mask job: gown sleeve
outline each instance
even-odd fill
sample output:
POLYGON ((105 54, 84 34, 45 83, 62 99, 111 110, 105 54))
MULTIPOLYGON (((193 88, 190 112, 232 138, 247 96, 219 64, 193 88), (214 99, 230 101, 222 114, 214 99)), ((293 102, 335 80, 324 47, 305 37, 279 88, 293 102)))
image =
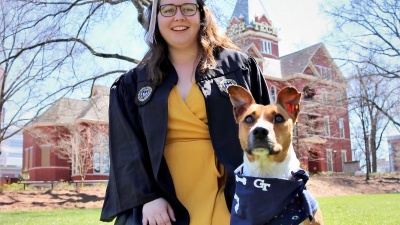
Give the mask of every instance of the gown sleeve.
POLYGON ((138 116, 138 107, 134 100, 137 91, 135 79, 132 75, 136 70, 131 70, 119 78, 112 86, 110 91, 109 114, 109 137, 110 169, 109 180, 100 219, 101 221, 110 222, 116 217, 118 222, 119 217, 126 217, 126 212, 133 213, 131 212, 141 213, 142 205, 159 197, 159 189, 154 178, 151 167, 145 140, 138 116))

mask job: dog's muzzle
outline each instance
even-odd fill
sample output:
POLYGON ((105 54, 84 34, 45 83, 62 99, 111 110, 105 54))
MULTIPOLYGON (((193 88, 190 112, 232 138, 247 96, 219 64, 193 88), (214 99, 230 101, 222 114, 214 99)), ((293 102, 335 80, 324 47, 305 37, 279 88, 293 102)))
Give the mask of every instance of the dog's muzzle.
POLYGON ((274 150, 275 143, 268 136, 270 132, 266 128, 260 127, 255 127, 251 132, 249 136, 247 152, 250 154, 265 154, 274 155, 279 153, 280 152, 274 150))

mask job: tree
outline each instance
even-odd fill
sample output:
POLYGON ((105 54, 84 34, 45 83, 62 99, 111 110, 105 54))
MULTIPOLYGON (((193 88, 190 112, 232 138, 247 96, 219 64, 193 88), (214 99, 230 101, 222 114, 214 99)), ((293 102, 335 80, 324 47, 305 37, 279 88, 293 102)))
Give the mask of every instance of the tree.
POLYGON ((390 120, 381 111, 391 111, 391 107, 393 107, 391 96, 393 93, 387 90, 394 90, 388 87, 392 86, 390 79, 374 74, 374 66, 371 71, 370 65, 366 65, 366 67, 358 69, 355 74, 350 83, 349 93, 350 103, 350 112, 356 121, 352 123, 353 127, 353 134, 356 146, 356 147, 364 152, 366 171, 366 179, 369 179, 369 174, 372 172, 377 172, 377 162, 379 150, 381 146, 384 134, 388 127, 390 120), (376 105, 380 108, 379 110, 376 105))
POLYGON ((65 135, 60 134, 60 138, 57 143, 55 152, 59 158, 64 159, 70 162, 72 167, 73 174, 79 174, 82 180, 86 179, 86 174, 90 169, 99 170, 99 166, 98 161, 100 156, 96 150, 103 147, 108 144, 108 126, 104 125, 82 124, 78 124, 74 126, 69 128, 69 134, 65 135), (107 139, 104 141, 103 139, 107 139))
POLYGON ((91 85, 101 78, 115 74, 120 74, 127 70, 122 64, 114 66, 109 66, 105 69, 87 62, 94 62, 97 58, 110 59, 110 65, 117 60, 127 62, 131 65, 139 61, 130 57, 118 54, 106 53, 91 45, 90 33, 95 25, 102 18, 110 20, 111 15, 105 15, 106 12, 113 13, 108 5, 116 5, 124 1, 76 1, 69 3, 62 1, 57 2, 39 1, 16 1, 0 0, 0 15, 2 19, 0 27, 0 69, 0 110, 7 113, 1 115, 2 124, 1 129, 0 142, 18 132, 50 105, 63 96, 70 95, 75 91, 82 91, 86 87, 91 85), (13 132, 6 136, 6 131, 11 130, 13 127, 13 132))
MULTIPOLYGON (((400 4, 398 0, 379 0, 375 1, 365 0, 353 0, 336 3, 326 4, 325 13, 333 19, 334 28, 334 32, 330 33, 327 41, 337 48, 337 55, 336 59, 340 61, 344 64, 354 68, 355 66, 362 67, 368 65, 370 71, 375 75, 386 78, 398 83, 400 78, 400 19, 399 14, 400 8, 400 4)), ((392 123, 398 130, 400 126, 400 103, 399 94, 390 96, 393 106, 389 110, 381 108, 379 103, 370 99, 366 99, 371 104, 392 122, 392 123)), ((391 85, 392 90, 388 90, 388 92, 398 92, 395 87, 391 85)))
MULTIPOLYGON (((116 77, 135 66, 140 60, 146 50, 143 37, 145 33, 143 27, 146 27, 146 9, 150 4, 151 0, 75 0, 71 1, 55 0, 51 1, 45 0, 0 0, 0 16, 2 20, 0 27, 0 111, 7 114, 0 114, 0 121, 4 121, 0 131, 0 142, 18 132, 58 99, 71 96, 75 97, 90 96, 91 85, 98 83, 109 86, 116 77), (13 127, 12 133, 6 135, 6 131, 13 127), (114 34, 117 28, 120 35, 114 34)), ((224 10, 225 14, 215 10, 223 4, 225 8, 233 7, 235 0, 206 2, 214 10, 221 21, 228 19, 229 10, 224 10)))
MULTIPOLYGON (((42 147, 48 146, 53 153, 57 155, 61 159, 66 160, 71 166, 72 174, 80 176, 81 180, 85 180, 87 173, 92 169, 97 173, 100 168, 100 158, 103 148, 108 148, 108 124, 88 123, 72 123, 74 124, 46 127, 42 127, 31 129, 29 131, 30 135, 34 136, 38 141, 42 147)), ((106 154, 106 158, 108 159, 108 154, 106 154)))

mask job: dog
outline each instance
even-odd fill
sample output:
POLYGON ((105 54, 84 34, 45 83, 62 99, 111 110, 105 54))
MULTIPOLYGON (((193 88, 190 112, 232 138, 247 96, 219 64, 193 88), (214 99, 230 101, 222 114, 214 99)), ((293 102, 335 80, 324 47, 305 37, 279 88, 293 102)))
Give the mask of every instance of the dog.
POLYGON ((237 184, 235 199, 232 209, 231 224, 238 224, 242 225, 249 224, 255 225, 272 224, 323 224, 323 218, 317 202, 305 188, 305 184, 308 179, 308 174, 300 168, 300 163, 294 151, 292 143, 293 128, 300 112, 300 104, 301 94, 293 87, 285 87, 278 94, 276 104, 264 105, 257 104, 250 92, 241 86, 231 85, 227 89, 233 108, 234 117, 239 128, 239 140, 244 153, 242 166, 235 171, 237 184), (290 222, 281 222, 278 217, 283 217, 289 211, 300 211, 308 208, 308 215, 304 210, 304 215, 290 214, 290 222), (257 191, 252 198, 247 186, 251 186, 257 191), (243 196, 238 196, 238 186, 245 188, 243 196), (268 219, 256 218, 267 211, 268 219), (276 201, 279 206, 274 208, 268 205, 276 201), (292 197, 283 196, 284 190, 289 192, 292 197), (253 221, 249 221, 250 214, 255 214, 253 221), (285 206, 290 203, 297 202, 295 206, 285 206), (266 200, 262 200, 262 196, 267 194, 266 200), (263 206, 253 206, 257 202, 263 206))

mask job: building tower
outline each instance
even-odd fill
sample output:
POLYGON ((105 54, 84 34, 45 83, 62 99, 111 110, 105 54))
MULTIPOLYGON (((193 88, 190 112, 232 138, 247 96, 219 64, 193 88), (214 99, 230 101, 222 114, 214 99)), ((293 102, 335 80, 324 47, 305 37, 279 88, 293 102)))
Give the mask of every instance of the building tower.
POLYGON ((253 0, 251 4, 249 0, 238 0, 227 28, 227 34, 237 45, 243 49, 248 50, 255 47, 263 57, 275 59, 279 57, 278 37, 277 30, 273 25, 271 20, 270 20, 262 2, 258 0, 253 0))

